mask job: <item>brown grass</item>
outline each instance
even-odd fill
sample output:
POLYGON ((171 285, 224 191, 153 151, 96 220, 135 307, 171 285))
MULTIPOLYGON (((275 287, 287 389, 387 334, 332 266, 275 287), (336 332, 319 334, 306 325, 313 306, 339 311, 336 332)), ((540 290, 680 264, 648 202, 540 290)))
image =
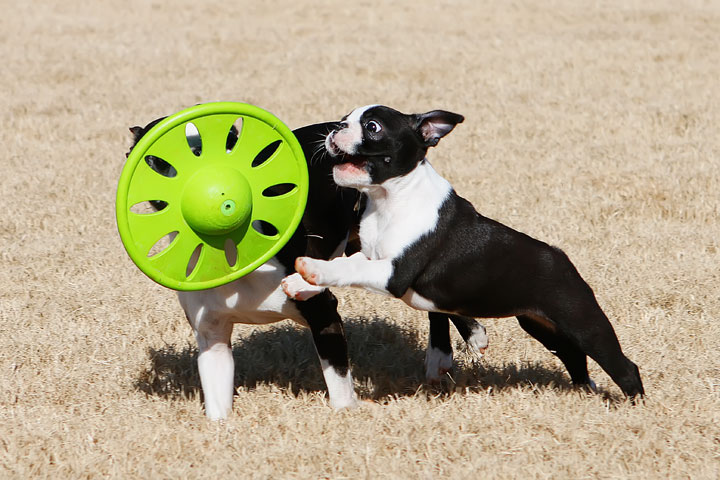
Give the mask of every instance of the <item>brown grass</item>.
POLYGON ((711 1, 554 2, 396 2, 381 6, 366 2, 84 2, 69 0, 61 2, 6 2, 0 20, 0 103, 3 107, 0 218, 0 477, 96 478, 274 477, 295 478, 717 478, 720 474, 720 246, 718 222, 720 211, 720 3, 711 1), (292 127, 337 118, 356 106, 378 101, 408 112, 444 108, 464 114, 467 120, 432 153, 433 164, 483 213, 564 248, 595 290, 630 357, 640 366, 649 397, 643 405, 630 406, 605 374, 592 363, 590 372, 602 388, 598 396, 573 391, 560 364, 509 320, 487 320, 492 348, 481 362, 461 352, 451 386, 438 392, 422 386, 422 358, 427 329, 424 315, 391 300, 351 290, 337 291, 348 332, 358 391, 367 402, 357 411, 334 413, 326 404, 323 381, 307 333, 286 323, 274 328, 236 327, 237 391, 233 415, 226 423, 207 422, 202 413, 192 336, 173 294, 145 278, 124 253, 114 226, 114 191, 129 140, 126 128, 205 100, 246 100, 273 111, 292 127))

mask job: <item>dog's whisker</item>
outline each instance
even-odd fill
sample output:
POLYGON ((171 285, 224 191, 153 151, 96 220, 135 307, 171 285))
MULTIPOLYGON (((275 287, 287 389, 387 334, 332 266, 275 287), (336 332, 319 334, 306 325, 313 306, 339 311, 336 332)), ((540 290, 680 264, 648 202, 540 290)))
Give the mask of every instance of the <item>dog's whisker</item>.
POLYGON ((310 159, 310 164, 312 165, 316 163, 316 160, 321 162, 326 154, 327 153, 324 147, 324 143, 323 145, 319 145, 313 152, 310 159))

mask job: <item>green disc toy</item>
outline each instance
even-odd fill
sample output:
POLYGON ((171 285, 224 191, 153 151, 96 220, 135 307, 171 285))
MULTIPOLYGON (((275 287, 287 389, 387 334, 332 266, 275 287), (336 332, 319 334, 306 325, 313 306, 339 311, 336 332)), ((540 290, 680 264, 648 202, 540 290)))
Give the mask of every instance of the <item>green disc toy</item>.
POLYGON ((301 220, 307 200, 308 186, 307 166, 301 146, 289 128, 269 112, 249 104, 229 102, 218 102, 195 106, 163 119, 148 131, 134 147, 127 160, 119 181, 116 202, 117 225, 123 244, 135 264, 154 281, 176 290, 199 290, 223 285, 251 272, 275 255, 289 240, 301 220))

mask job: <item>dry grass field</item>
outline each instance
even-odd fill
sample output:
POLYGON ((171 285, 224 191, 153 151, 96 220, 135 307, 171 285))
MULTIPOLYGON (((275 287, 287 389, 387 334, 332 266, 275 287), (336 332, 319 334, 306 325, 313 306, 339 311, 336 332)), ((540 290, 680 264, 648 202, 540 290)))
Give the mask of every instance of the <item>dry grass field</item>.
POLYGON ((720 1, 436 1, 366 2, 39 1, 3 2, 0 18, 0 104, 2 108, 0 207, 0 478, 612 478, 718 479, 720 469, 720 1), (231 419, 214 424, 203 417, 193 338, 173 292, 151 282, 131 263, 120 242, 113 219, 115 190, 130 138, 127 128, 197 103, 218 100, 247 101, 272 111, 292 127, 340 117, 356 106, 380 102, 404 111, 453 110, 467 119, 430 154, 431 161, 480 212, 564 249, 594 289, 629 357, 639 365, 648 396, 644 403, 632 407, 608 377, 591 361, 599 394, 574 391, 561 364, 508 318, 486 320, 491 343, 486 357, 477 360, 458 346, 456 371, 442 390, 423 385, 422 363, 427 333, 426 317, 396 301, 355 290, 337 290, 349 338, 357 390, 365 402, 355 411, 333 412, 327 404, 323 379, 308 333, 288 322, 271 327, 236 326, 234 338, 237 394, 231 419))

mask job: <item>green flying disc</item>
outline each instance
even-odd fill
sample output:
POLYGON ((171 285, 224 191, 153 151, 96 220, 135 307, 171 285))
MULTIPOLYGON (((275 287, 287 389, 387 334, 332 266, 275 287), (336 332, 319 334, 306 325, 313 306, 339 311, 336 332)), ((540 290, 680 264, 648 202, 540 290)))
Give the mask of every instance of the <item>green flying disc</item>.
POLYGON ((119 233, 126 250, 136 265, 153 280, 174 290, 199 290, 223 285, 251 272, 271 258, 287 243, 299 224, 305 208, 308 190, 307 166, 301 146, 289 128, 269 112, 249 104, 218 101, 189 108, 159 122, 144 135, 130 153, 120 178, 116 200, 116 216, 119 233))

